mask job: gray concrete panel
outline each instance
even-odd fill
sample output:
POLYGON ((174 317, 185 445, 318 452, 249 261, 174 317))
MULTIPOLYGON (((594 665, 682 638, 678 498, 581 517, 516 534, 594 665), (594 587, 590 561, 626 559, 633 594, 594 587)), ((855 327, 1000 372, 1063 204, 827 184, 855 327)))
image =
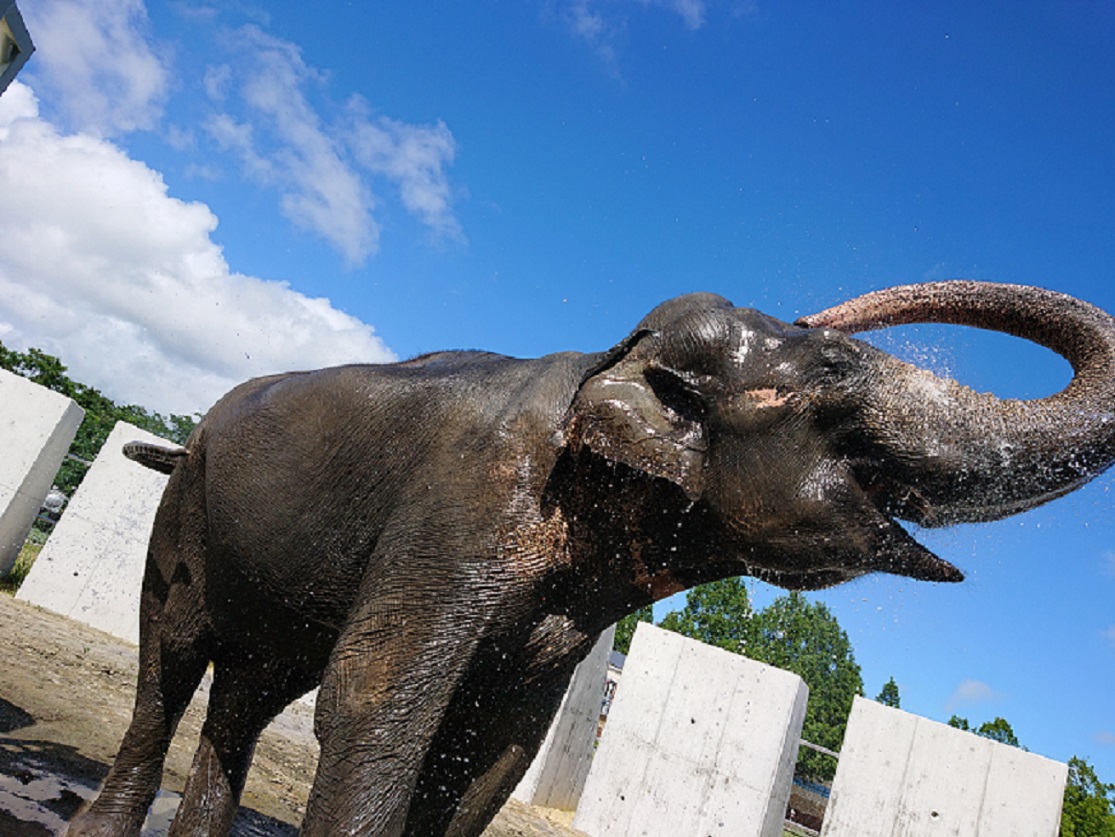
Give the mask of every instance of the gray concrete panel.
POLYGON ((512 796, 527 804, 570 811, 576 809, 592 762, 607 670, 608 657, 612 648, 615 630, 613 625, 601 635, 586 658, 578 665, 557 714, 537 755, 512 796))
POLYGON ((149 535, 167 477, 124 458, 121 447, 128 441, 166 442, 150 433, 120 421, 113 430, 17 594, 17 597, 70 617, 137 644, 140 590, 149 535))
POLYGON ((639 624, 573 825, 593 837, 709 835, 738 835, 742 837, 780 837, 809 690, 798 676, 645 624, 639 624))
POLYGON ((7 573, 14 564, 84 415, 84 411, 71 399, 0 368, 0 575, 7 573))
POLYGON ((1054 837, 1058 834, 1067 765, 862 698, 855 698, 822 831, 822 837, 998 837, 1054 837))

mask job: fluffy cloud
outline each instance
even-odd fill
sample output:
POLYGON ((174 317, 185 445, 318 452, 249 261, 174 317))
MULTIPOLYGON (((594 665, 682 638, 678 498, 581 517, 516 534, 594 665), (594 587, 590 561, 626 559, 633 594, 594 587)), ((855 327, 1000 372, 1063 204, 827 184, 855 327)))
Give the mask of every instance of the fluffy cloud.
POLYGON ((152 128, 161 115, 168 88, 168 69, 149 36, 146 8, 142 0, 116 0, 96 4, 77 0, 40 0, 21 7, 38 50, 25 75, 53 97, 69 128, 98 136, 112 136, 142 128, 152 128))
POLYGON ((639 0, 643 5, 663 8, 680 16, 686 28, 693 30, 697 29, 704 25, 706 17, 706 4, 701 0, 639 0))
POLYGON ((213 62, 198 76, 175 66, 193 47, 155 40, 143 0, 41 0, 24 10, 39 51, 23 77, 42 93, 49 119, 75 132, 101 138, 116 138, 137 130, 158 131, 175 151, 206 154, 183 167, 212 179, 220 171, 208 155, 214 150, 251 185, 265 187, 277 196, 278 209, 291 224, 325 240, 351 268, 362 264, 379 249, 380 227, 374 215, 377 191, 396 191, 403 207, 440 238, 464 239, 454 214, 447 170, 455 155, 455 140, 445 124, 416 125, 368 115, 360 99, 356 108, 329 100, 326 75, 305 63, 300 48, 251 24, 232 31, 222 27, 216 9, 182 7, 181 13, 202 26, 213 62), (209 145, 199 148, 195 126, 165 125, 170 95, 189 98, 195 87, 208 98, 208 116, 197 119, 209 145))
POLYGON ((947 703, 947 711, 953 711, 961 706, 996 701, 1000 696, 991 686, 984 682, 972 679, 967 679, 960 682, 947 703))
POLYGON ((439 235, 447 238, 460 239, 463 233, 451 210, 452 194, 443 169, 455 158, 455 140, 446 125, 441 122, 428 126, 416 126, 383 116, 371 117, 362 99, 355 97, 350 103, 351 123, 348 141, 356 160, 371 173, 385 177, 397 187, 400 199, 405 208, 439 235))
POLYGON ((250 26, 239 31, 237 41, 242 60, 234 74, 226 64, 208 69, 205 86, 214 104, 226 105, 230 80, 235 75, 241 104, 246 106, 245 118, 238 119, 223 111, 212 116, 205 127, 223 150, 235 152, 249 177, 279 190, 282 213, 295 225, 320 235, 338 250, 349 265, 359 265, 378 248, 379 228, 372 216, 372 193, 345 155, 345 150, 327 129, 306 95, 305 86, 320 81, 318 74, 304 63, 297 47, 250 26))
POLYGON ((326 239, 351 267, 362 263, 378 249, 380 229, 373 215, 375 200, 373 188, 384 184, 396 190, 404 208, 441 237, 462 239, 461 229, 452 211, 452 196, 446 170, 455 157, 456 143, 445 124, 413 125, 381 116, 372 117, 364 101, 356 96, 330 121, 312 102, 311 92, 319 92, 325 84, 321 73, 306 64, 296 45, 269 35, 251 25, 236 32, 235 67, 226 63, 207 68, 203 84, 215 110, 205 124, 205 131, 221 150, 236 156, 246 177, 279 191, 282 212, 294 224, 326 239))
MULTIPOLYGON (((614 72, 617 59, 616 43, 626 28, 624 6, 653 7, 662 9, 677 15, 685 28, 692 31, 702 28, 706 24, 708 3, 704 0, 627 0, 619 3, 596 0, 565 0, 559 6, 561 18, 575 37, 587 43, 614 72)), ((735 3, 733 14, 747 13, 740 11, 735 3)))
POLYGON ((204 409, 233 384, 256 374, 351 361, 380 362, 393 357, 371 327, 332 307, 328 300, 307 298, 286 285, 232 272, 211 237, 218 220, 206 205, 171 198, 160 175, 104 139, 81 133, 64 133, 40 117, 36 100, 28 87, 16 81, 0 99, 0 243, 0 339, 13 348, 35 346, 62 357, 76 378, 101 389, 110 397, 165 412, 188 413, 204 409))

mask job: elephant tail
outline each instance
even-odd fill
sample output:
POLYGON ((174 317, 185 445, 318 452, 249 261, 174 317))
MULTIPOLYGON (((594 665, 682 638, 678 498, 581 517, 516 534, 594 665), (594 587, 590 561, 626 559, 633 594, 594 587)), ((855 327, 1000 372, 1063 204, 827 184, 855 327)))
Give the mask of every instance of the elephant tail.
POLYGON ((170 447, 142 442, 128 442, 123 447, 123 452, 126 457, 144 466, 165 474, 171 474, 178 462, 185 458, 189 452, 186 448, 178 447, 170 447))

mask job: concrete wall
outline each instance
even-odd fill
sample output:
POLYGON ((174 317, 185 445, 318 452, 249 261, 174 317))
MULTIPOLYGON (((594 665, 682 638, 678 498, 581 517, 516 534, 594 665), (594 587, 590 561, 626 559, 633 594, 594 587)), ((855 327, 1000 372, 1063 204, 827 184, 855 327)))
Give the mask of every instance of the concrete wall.
POLYGON ((121 447, 128 441, 166 441, 122 421, 116 425, 19 590, 17 597, 93 626, 131 642, 138 643, 138 607, 147 546, 154 516, 168 477, 124 458, 121 447))
POLYGON ((643 623, 638 626, 618 690, 573 823, 574 827, 594 837, 637 835, 670 837, 724 835, 780 837, 807 699, 808 688, 797 676, 643 623))
POLYGON ((601 635, 587 657, 578 665, 561 705, 538 754, 513 794, 516 799, 528 804, 571 811, 576 809, 592 762, 609 656, 614 641, 615 629, 613 625, 601 635))
POLYGON ((937 837, 944 834, 959 837, 1054 837, 1058 833, 1067 765, 857 697, 852 709, 821 837, 937 837))
POLYGON ((0 575, 7 573, 14 564, 34 522, 35 518, 82 420, 84 411, 72 400, 6 370, 0 369, 0 575))

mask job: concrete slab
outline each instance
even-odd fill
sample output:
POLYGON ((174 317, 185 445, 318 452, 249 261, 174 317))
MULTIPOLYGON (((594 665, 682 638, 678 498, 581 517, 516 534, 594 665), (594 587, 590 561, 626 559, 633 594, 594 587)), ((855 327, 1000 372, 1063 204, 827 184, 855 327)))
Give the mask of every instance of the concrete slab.
POLYGON ((780 837, 809 689, 798 676, 643 623, 638 626, 602 739, 598 747, 573 825, 593 837, 632 835, 675 837, 679 835, 738 835, 742 837, 780 837))
POLYGON ((72 400, 9 371, 0 369, 0 575, 7 573, 14 564, 84 415, 84 411, 72 400))
POLYGON ((1054 837, 1058 834, 1067 765, 861 698, 855 698, 822 831, 822 837, 938 837, 951 834, 960 837, 1054 837))
POLYGON ((170 443, 122 421, 116 425, 17 593, 17 597, 70 617, 137 644, 139 600, 147 546, 155 513, 168 477, 124 458, 121 447, 130 440, 170 443))
POLYGON ((569 811, 576 810, 591 765, 596 741, 596 732, 601 710, 609 656, 614 641, 615 625, 601 635, 587 657, 578 665, 561 705, 538 754, 512 796, 527 804, 569 811))

